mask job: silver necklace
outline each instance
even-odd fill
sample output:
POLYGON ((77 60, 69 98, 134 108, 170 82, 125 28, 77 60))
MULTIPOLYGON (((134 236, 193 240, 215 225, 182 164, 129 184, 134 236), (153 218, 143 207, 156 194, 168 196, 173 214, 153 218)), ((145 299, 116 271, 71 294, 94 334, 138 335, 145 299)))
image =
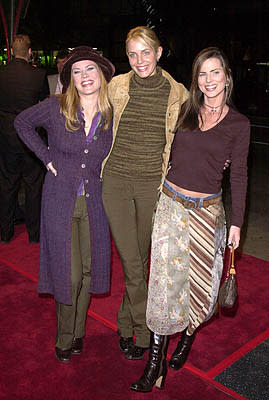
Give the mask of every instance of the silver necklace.
POLYGON ((222 106, 220 105, 215 107, 213 106, 207 105, 209 104, 204 103, 204 105, 210 108, 212 113, 216 113, 218 108, 222 106))

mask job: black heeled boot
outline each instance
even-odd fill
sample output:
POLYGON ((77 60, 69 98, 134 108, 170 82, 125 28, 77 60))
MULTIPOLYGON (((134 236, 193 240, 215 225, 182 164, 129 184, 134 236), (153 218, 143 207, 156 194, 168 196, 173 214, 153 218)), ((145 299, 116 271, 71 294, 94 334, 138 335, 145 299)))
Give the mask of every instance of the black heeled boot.
POLYGON ((185 329, 182 333, 181 337, 176 348, 169 361, 169 367, 175 370, 182 368, 186 361, 188 357, 193 342, 195 337, 194 333, 191 336, 187 335, 187 329, 185 329))
POLYGON ((146 366, 143 374, 141 378, 136 382, 131 384, 130 389, 139 392, 151 392, 154 385, 159 389, 163 389, 167 373, 167 368, 166 359, 168 344, 168 336, 160 335, 152 332, 151 337, 151 344, 149 352, 149 359, 146 366))

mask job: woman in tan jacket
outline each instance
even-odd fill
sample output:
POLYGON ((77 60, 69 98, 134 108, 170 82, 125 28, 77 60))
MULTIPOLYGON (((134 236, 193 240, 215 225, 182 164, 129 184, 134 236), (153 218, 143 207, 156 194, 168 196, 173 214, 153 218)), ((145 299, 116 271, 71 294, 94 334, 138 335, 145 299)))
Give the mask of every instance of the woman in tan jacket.
POLYGON ((162 48, 154 31, 147 27, 140 26, 129 30, 126 41, 126 52, 132 69, 129 73, 120 75, 113 78, 109 85, 109 97, 112 104, 114 113, 113 134, 113 143, 108 157, 104 160, 102 173, 103 183, 103 200, 114 240, 122 262, 124 272, 125 290, 118 314, 117 326, 120 337, 120 349, 124 352, 127 359, 134 360, 141 359, 150 342, 150 332, 146 325, 147 279, 148 275, 148 260, 151 237, 153 215, 160 188, 166 173, 174 129, 182 103, 186 100, 188 93, 185 87, 176 81, 165 71, 160 68, 157 64, 162 54, 162 48), (137 338, 134 345, 133 334, 137 338))

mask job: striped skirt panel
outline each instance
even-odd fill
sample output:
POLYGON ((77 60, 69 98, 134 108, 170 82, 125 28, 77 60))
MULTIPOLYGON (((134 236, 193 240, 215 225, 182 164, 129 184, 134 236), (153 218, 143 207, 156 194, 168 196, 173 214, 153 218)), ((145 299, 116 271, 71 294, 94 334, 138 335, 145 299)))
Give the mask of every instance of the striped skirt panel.
POLYGON ((223 267, 223 259, 226 240, 226 227, 225 216, 222 202, 199 209, 185 209, 182 205, 162 193, 160 197, 155 217, 152 238, 151 258, 147 312, 147 325, 154 332, 165 335, 172 334, 183 330, 188 326, 188 333, 192 334, 200 324, 207 320, 212 316, 217 298, 223 267))

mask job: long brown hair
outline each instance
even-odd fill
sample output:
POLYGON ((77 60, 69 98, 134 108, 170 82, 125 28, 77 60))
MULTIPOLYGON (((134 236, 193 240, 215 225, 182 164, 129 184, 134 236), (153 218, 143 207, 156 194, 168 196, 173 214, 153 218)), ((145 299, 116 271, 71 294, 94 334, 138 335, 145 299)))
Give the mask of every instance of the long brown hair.
MULTIPOLYGON (((80 121, 77 112, 80 102, 79 94, 75 86, 74 81, 72 74, 71 75, 70 83, 65 93, 61 94, 57 96, 59 100, 60 107, 60 111, 64 116, 66 118, 65 122, 65 126, 68 131, 74 131, 80 129, 80 121)), ((101 85, 98 100, 98 107, 105 122, 103 128, 104 129, 108 129, 112 119, 112 107, 109 101, 108 96, 108 85, 106 80, 100 68, 98 67, 101 79, 101 85)))
POLYGON ((192 80, 188 98, 181 108, 181 109, 176 126, 176 129, 187 130, 195 130, 199 125, 199 117, 202 118, 200 110, 204 103, 204 96, 198 85, 198 79, 202 64, 209 58, 217 58, 220 62, 226 77, 226 83, 223 100, 221 106, 222 110, 225 104, 234 107, 232 100, 233 84, 233 80, 227 57, 223 52, 223 51, 216 47, 208 47, 199 52, 193 61, 192 70, 192 80))

